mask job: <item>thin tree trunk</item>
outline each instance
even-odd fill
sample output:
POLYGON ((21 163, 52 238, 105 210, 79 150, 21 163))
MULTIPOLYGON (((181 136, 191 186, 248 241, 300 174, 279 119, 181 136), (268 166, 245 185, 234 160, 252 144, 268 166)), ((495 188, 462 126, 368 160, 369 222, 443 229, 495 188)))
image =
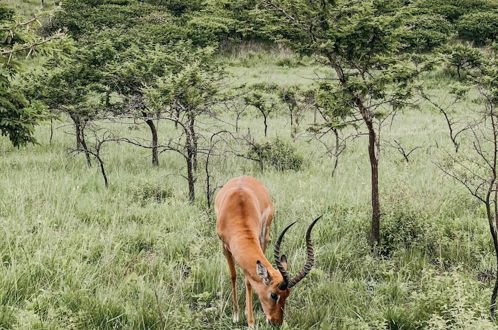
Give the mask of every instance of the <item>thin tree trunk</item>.
POLYGON ((178 121, 180 117, 180 109, 178 108, 177 107, 175 112, 176 116, 176 119, 178 120, 175 120, 174 125, 175 125, 175 129, 179 128, 178 127, 178 121))
POLYGON ((83 149, 84 151, 87 163, 88 166, 91 167, 91 161, 90 154, 87 147, 85 139, 84 130, 84 126, 86 125, 82 123, 80 118, 76 115, 71 115, 70 113, 70 117, 73 121, 75 127, 76 143, 76 150, 83 149))
POLYGON ((339 134, 337 129, 336 128, 332 128, 335 138, 335 148, 334 159, 334 163, 331 175, 333 178, 335 175, 335 173, 338 166, 339 154, 340 156, 339 147, 340 140, 339 142, 339 134))
POLYGON ((267 137, 267 133, 268 127, 267 122, 267 118, 266 114, 263 114, 264 122, 264 136, 267 137))
POLYGON ((209 209, 211 206, 211 199, 212 195, 211 188, 211 177, 209 169, 210 156, 211 156, 212 149, 214 147, 211 147, 211 148, 208 152, 206 158, 205 166, 206 182, 206 196, 207 208, 209 209))
POLYGON ((74 123, 75 128, 76 142, 76 150, 81 149, 81 128, 80 121, 75 117, 71 116, 72 119, 74 123))
POLYGON ((187 166, 187 172, 188 190, 189 188, 188 195, 189 201, 193 202, 195 199, 195 180, 193 164, 193 157, 192 146, 187 147, 187 156, 186 160, 187 166))
POLYGON ((187 157, 186 162, 187 160, 187 178, 189 190, 189 201, 193 202, 195 199, 195 174, 197 163, 197 159, 196 154, 197 154, 195 132, 194 128, 195 118, 194 116, 190 116, 189 120, 188 129, 186 136, 187 157))
POLYGON ((157 129, 152 119, 147 116, 149 115, 145 112, 143 112, 144 119, 146 123, 149 127, 151 132, 151 136, 152 140, 151 139, 152 147, 152 164, 153 166, 157 166, 159 165, 158 152, 158 136, 157 129))
POLYGON ((498 293, 498 239, 495 226, 492 212, 489 197, 486 200, 486 210, 490 232, 492 237, 495 251, 495 256, 497 264, 497 269, 495 275, 495 284, 492 293, 490 303, 490 315, 493 320, 495 316, 496 306, 496 301, 498 293))
POLYGON ((80 140, 81 146, 83 149, 84 150, 87 162, 87 164, 90 168, 92 166, 91 161, 90 153, 88 150, 88 148, 86 142, 84 130, 85 124, 82 124, 80 130, 81 137, 80 140))
POLYGON ((192 149, 192 155, 193 169, 196 173, 198 169, 198 139, 198 138, 195 131, 195 116, 191 115, 192 116, 189 116, 188 128, 191 141, 192 149))
POLYGON ((50 131, 49 144, 52 145, 54 131, 54 127, 53 120, 51 117, 50 122, 50 131))
POLYGON ((289 110, 290 114, 290 119, 291 133, 290 135, 293 140, 295 140, 294 122, 294 120, 293 112, 290 108, 289 110))
POLYGON ((379 187, 378 158, 376 154, 377 146, 376 132, 373 123, 373 115, 364 105, 362 100, 358 96, 354 96, 354 100, 359 109, 368 131, 368 135, 369 139, 368 148, 369 159, 371 168, 371 198, 372 210, 371 227, 370 242, 373 247, 380 243, 380 220, 381 214, 380 210, 379 187))
POLYGON ((380 242, 380 206, 379 195, 378 160, 376 156, 376 138, 374 129, 371 121, 367 121, 366 124, 367 124, 369 139, 368 151, 371 168, 371 198, 372 208, 371 231, 371 245, 378 245, 380 242))
POLYGON ((96 159, 97 159, 99 163, 102 176, 103 176, 105 187, 108 188, 109 186, 107 175, 105 169, 103 160, 99 157, 101 156, 97 156, 96 159))

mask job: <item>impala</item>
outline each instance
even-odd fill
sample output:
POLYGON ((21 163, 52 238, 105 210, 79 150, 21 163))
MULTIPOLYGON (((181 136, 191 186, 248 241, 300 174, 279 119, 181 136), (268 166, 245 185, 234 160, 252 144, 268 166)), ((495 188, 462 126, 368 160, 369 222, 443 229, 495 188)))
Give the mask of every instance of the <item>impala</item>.
POLYGON ((264 254, 269 241, 269 233, 274 212, 274 208, 267 189, 262 183, 252 177, 244 176, 231 179, 223 187, 216 196, 215 207, 217 218, 216 231, 222 242, 223 251, 227 261, 230 273, 233 304, 233 322, 239 322, 239 311, 236 287, 236 276, 235 261, 245 274, 246 298, 246 304, 245 311, 249 327, 255 326, 252 305, 252 288, 257 293, 268 322, 274 325, 281 325, 283 321, 285 302, 292 288, 308 274, 314 263, 314 257, 311 239, 311 230, 320 217, 314 220, 307 229, 306 238, 307 257, 304 268, 292 279, 287 272, 287 260, 285 255, 280 256, 280 245, 286 232, 295 222, 288 225, 281 233, 275 245, 274 254, 277 270, 273 267, 264 254))

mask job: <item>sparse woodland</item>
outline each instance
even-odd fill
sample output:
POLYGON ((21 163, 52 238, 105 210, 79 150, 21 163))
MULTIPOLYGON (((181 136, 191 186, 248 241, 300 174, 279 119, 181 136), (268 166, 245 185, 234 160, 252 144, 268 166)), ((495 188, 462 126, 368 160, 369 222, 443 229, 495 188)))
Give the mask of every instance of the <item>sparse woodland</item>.
MULTIPOLYGON (((270 246, 284 227, 297 219, 296 231, 287 233, 285 249, 290 266, 303 264, 302 232, 311 219, 324 215, 314 232, 316 265, 287 303, 284 327, 292 329, 495 329, 498 280, 498 3, 493 0, 361 0, 357 1, 253 0, 4 0, 0 4, 0 329, 241 329, 245 323, 232 324, 229 276, 214 225, 213 196, 233 176, 251 175, 266 183, 276 207, 270 246)), ((259 303, 255 298, 257 327, 267 328, 259 303)))

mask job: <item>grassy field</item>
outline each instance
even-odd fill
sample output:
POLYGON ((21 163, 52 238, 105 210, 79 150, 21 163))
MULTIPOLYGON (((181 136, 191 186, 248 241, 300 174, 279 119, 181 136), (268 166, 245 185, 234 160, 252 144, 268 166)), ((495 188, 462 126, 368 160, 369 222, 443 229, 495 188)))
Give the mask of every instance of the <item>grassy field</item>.
MULTIPOLYGON (((202 193, 203 177, 199 178, 197 203, 188 203, 183 161, 174 153, 161 153, 159 168, 151 167, 148 151, 125 144, 108 144, 103 155, 109 172, 110 188, 105 190, 96 166, 88 169, 82 156, 68 153, 74 143, 70 128, 63 121, 57 125, 53 144, 48 144, 49 127, 45 124, 35 133, 40 144, 16 150, 3 137, 0 143, 0 328, 33 329, 139 329, 232 329, 245 327, 245 319, 234 325, 231 321, 231 306, 228 271, 215 230, 214 211, 206 208, 202 193)), ((271 192, 277 211, 271 234, 273 240, 285 225, 296 220, 300 221, 287 236, 283 249, 288 256, 291 271, 295 272, 302 266, 304 254, 304 229, 313 218, 323 213, 324 219, 316 227, 314 236, 317 264, 309 276, 294 289, 287 303, 284 328, 291 329, 446 329, 450 328, 489 329, 497 327, 486 319, 495 266, 491 241, 483 211, 460 186, 443 175, 435 165, 452 148, 441 116, 423 105, 420 110, 410 110, 398 116, 391 127, 383 131, 384 140, 397 139, 406 146, 422 146, 413 153, 408 164, 394 148, 384 147, 381 156, 381 184, 383 257, 372 256, 366 239, 369 226, 369 167, 364 136, 349 144, 334 178, 330 175, 332 162, 320 145, 303 135, 294 143, 305 162, 302 171, 279 172, 269 169, 261 172, 254 163, 235 157, 215 158, 212 169, 218 185, 236 175, 252 175, 263 181, 271 192)), ((233 82, 272 81, 281 84, 310 84, 317 73, 326 74, 326 69, 302 66, 284 67, 267 56, 254 54, 249 57, 229 59, 233 82)), ((282 112, 270 119, 269 136, 290 140, 288 118, 282 112)), ((242 130, 249 128, 258 141, 264 141, 262 123, 255 111, 242 118, 242 130)), ((162 140, 175 133, 174 128, 160 122, 159 133, 162 140)), ((147 135, 146 125, 140 125, 137 131, 120 128, 122 135, 147 135)), ((256 316, 259 329, 267 327, 260 306, 256 301, 256 316)), ((239 271, 239 295, 241 308, 244 300, 242 277, 239 271)), ((436 86, 446 86, 445 78, 437 77, 428 81, 436 86)), ((457 110, 460 114, 477 105, 466 101, 457 110)), ((447 90, 432 90, 441 99, 445 99, 447 90)), ((234 118, 226 113, 224 120, 233 122, 234 118)), ((309 114, 302 127, 312 122, 309 114)))
POLYGON ((7 5, 12 8, 20 15, 24 17, 31 17, 36 14, 42 11, 54 9, 53 8, 59 4, 60 0, 43 0, 45 1, 39 0, 1 0, 0 2, 7 5))

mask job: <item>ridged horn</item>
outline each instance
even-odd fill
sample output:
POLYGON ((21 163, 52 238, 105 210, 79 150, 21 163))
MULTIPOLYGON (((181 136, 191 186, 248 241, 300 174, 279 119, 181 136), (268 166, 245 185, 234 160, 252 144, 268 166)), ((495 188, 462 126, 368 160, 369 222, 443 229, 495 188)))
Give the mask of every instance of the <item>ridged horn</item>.
MULTIPOLYGON (((306 262, 303 268, 296 276, 289 280, 287 287, 291 288, 301 281, 310 271, 314 264, 314 253, 311 238, 311 233, 314 226, 317 222, 323 216, 320 216, 313 221, 309 226, 306 233, 306 251, 307 255, 306 262)), ((282 272, 280 268, 278 269, 282 272)), ((285 233, 285 229, 284 231, 283 233, 285 233)))
POLYGON ((290 278, 285 269, 281 263, 280 248, 280 246, 285 234, 289 228, 293 226, 296 222, 292 222, 294 223, 289 224, 281 233, 275 245, 274 250, 274 256, 277 268, 283 276, 284 282, 280 285, 282 289, 286 288, 290 280, 290 278))

